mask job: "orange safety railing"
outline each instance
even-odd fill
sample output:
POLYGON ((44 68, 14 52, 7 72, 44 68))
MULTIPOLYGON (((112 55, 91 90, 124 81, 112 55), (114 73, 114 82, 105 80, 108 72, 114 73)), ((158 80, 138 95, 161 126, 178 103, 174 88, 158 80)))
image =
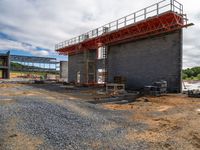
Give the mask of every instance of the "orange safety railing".
POLYGON ((55 45, 55 49, 61 54, 71 54, 81 49, 83 50, 87 48, 91 49, 97 47, 97 44, 107 44, 115 42, 129 38, 129 36, 134 37, 132 36, 137 36, 137 37, 141 36, 145 33, 147 33, 162 29, 163 28, 168 28, 168 31, 174 29, 176 24, 180 26, 178 27, 182 27, 187 24, 187 17, 183 13, 183 5, 175 0, 164 0, 158 3, 157 3, 145 8, 131 14, 109 23, 96 29, 90 31, 77 37, 71 39, 60 43, 55 45))

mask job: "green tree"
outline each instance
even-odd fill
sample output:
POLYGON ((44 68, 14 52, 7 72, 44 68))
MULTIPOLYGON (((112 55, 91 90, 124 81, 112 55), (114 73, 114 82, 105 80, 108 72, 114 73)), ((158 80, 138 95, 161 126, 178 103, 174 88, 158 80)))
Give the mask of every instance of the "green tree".
POLYGON ((198 74, 197 77, 198 80, 200 80, 200 74, 198 74))
POLYGON ((186 80, 188 79, 191 80, 198 80, 196 79, 200 80, 199 77, 200 71, 200 67, 192 67, 194 68, 190 68, 183 70, 182 74, 183 72, 183 74, 182 78, 186 80))
POLYGON ((192 77, 194 73, 191 69, 187 69, 182 72, 185 73, 188 77, 192 77))
POLYGON ((182 79, 186 80, 188 77, 189 76, 185 73, 182 73, 182 79))
POLYGON ((198 75, 199 73, 200 75, 200 67, 193 67, 195 68, 191 68, 192 72, 193 72, 193 76, 197 77, 198 75))

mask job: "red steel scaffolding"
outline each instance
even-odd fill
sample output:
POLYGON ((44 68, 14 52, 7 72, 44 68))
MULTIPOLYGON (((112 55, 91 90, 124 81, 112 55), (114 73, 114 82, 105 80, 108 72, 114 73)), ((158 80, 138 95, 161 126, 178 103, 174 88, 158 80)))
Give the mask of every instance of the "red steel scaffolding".
POLYGON ((95 50, 99 47, 104 46, 120 43, 126 41, 139 39, 160 34, 177 30, 191 25, 187 23, 187 16, 183 12, 183 5, 175 0, 164 0, 158 3, 157 3, 124 17, 93 30, 79 36, 63 42, 56 44, 55 48, 58 53, 62 55, 72 55, 81 52, 85 50, 95 50))

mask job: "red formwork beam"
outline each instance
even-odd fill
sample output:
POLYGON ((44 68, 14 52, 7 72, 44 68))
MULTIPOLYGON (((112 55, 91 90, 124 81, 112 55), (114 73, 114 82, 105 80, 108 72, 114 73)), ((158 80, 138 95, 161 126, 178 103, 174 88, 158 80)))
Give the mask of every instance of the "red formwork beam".
POLYGON ((157 16, 149 18, 143 21, 138 22, 120 29, 115 31, 103 34, 102 35, 95 38, 89 39, 80 43, 65 47, 61 49, 56 50, 60 53, 58 54, 67 55, 71 55, 82 52, 82 51, 87 50, 95 50, 102 45, 109 45, 119 43, 121 43, 127 40, 135 40, 165 33, 180 29, 186 26, 187 24, 184 17, 174 12, 170 11, 157 16))

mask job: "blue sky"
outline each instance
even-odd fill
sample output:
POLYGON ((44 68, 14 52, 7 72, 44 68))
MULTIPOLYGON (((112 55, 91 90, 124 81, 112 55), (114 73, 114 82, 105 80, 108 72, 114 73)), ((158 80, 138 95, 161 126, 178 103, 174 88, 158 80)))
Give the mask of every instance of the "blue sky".
MULTIPOLYGON (((16 54, 34 56, 44 56, 55 57, 59 60, 67 60, 67 56, 59 56, 54 49, 55 44, 71 38, 78 35, 100 26, 104 24, 117 19, 133 12, 160 1, 161 0, 123 0, 123 2, 120 0, 83 0, 33 0, 0 0, 0 52, 10 50, 12 54, 16 54)), ((189 28, 184 30, 184 36, 183 51, 184 49, 183 62, 184 68, 196 66, 200 66, 200 46, 199 42, 200 36, 200 1, 196 0, 177 0, 184 5, 184 10, 191 22, 195 23, 195 26, 189 28)))
POLYGON ((34 46, 29 43, 27 43, 21 42, 11 36, 4 33, 0 32, 0 52, 4 52, 9 51, 12 53, 10 54, 16 55, 33 56, 37 56, 54 57, 58 59, 59 61, 62 60, 68 60, 67 56, 58 55, 57 53, 53 52, 52 52, 48 49, 47 48, 34 46))

